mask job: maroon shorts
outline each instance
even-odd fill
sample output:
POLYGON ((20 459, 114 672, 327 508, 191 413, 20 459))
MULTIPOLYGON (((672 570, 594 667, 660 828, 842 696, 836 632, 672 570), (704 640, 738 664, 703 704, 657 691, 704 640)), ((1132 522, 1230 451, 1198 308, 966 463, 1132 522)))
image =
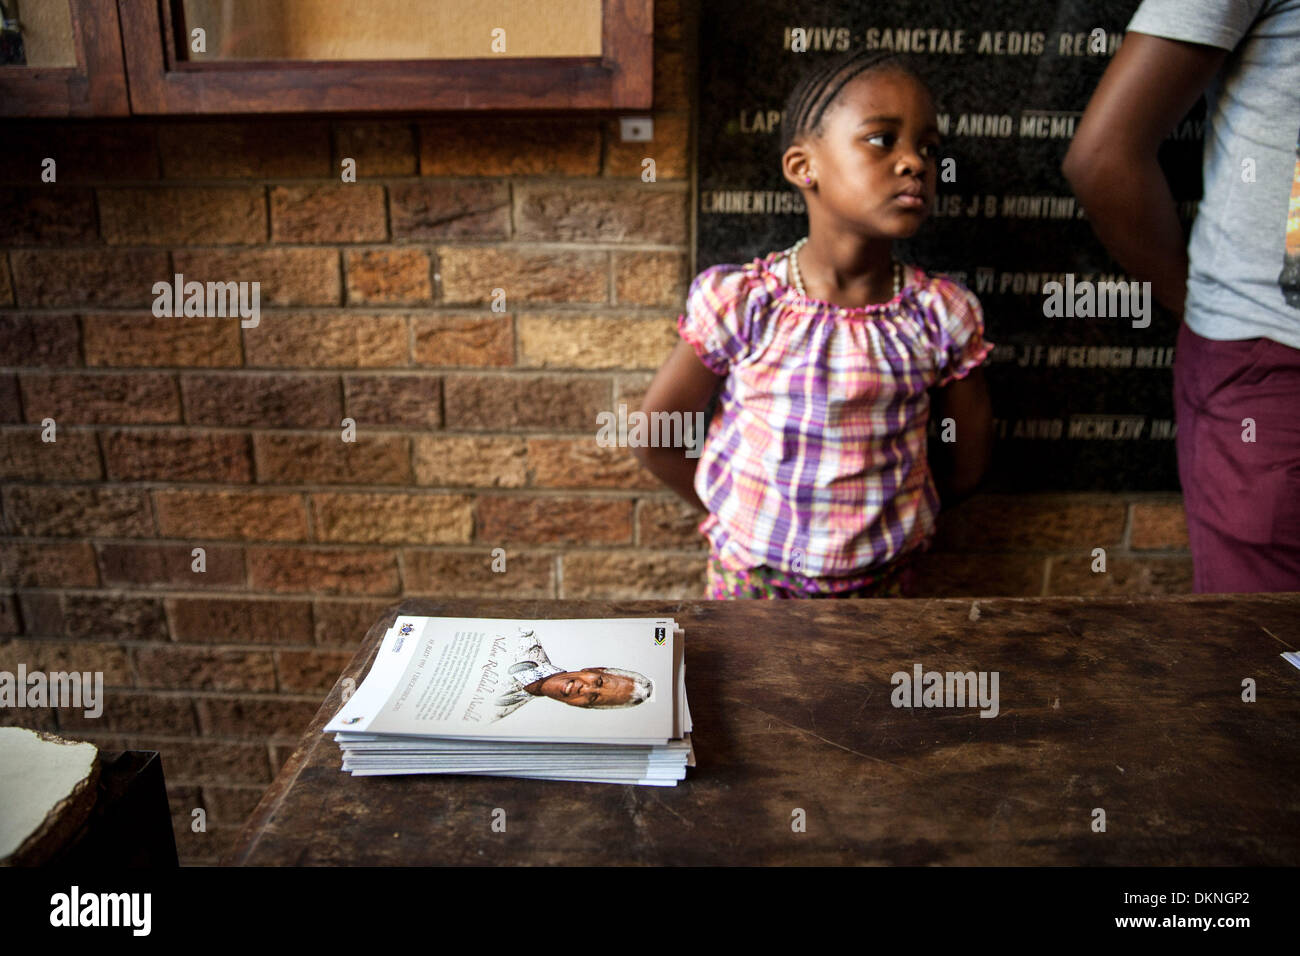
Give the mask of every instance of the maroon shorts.
POLYGON ((1178 333, 1174 369, 1177 456, 1194 567, 1194 590, 1202 593, 1300 591, 1300 351, 1266 338, 1226 341, 1208 339, 1195 333, 1184 322, 1178 333))

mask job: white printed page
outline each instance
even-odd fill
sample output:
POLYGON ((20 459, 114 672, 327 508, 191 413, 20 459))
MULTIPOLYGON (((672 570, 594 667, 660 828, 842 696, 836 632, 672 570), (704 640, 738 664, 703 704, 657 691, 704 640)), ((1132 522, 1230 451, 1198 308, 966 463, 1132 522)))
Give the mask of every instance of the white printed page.
POLYGON ((457 737, 510 741, 663 743, 673 735, 676 674, 673 667, 675 627, 671 618, 528 620, 400 616, 385 637, 368 676, 324 730, 368 733, 457 737))

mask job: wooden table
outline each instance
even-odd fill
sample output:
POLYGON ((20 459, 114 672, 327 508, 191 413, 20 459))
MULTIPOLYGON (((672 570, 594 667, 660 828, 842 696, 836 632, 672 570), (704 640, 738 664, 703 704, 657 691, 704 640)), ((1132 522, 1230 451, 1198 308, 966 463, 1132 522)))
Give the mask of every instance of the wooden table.
POLYGON ((1300 645, 1300 593, 1133 598, 736 601, 405 601, 375 625, 223 861, 234 864, 928 864, 1157 865, 1296 864, 1300 859, 1300 672, 1279 655, 1300 645), (341 771, 340 748, 320 730, 341 704, 342 678, 361 679, 397 611, 427 615, 538 618, 672 615, 685 628, 687 679, 698 765, 676 789, 450 776, 354 777, 341 771), (973 708, 895 708, 891 674, 924 670, 999 672, 1000 714, 990 720, 973 708), (506 810, 506 833, 491 828, 495 808, 506 810), (1246 678, 1255 681, 1256 702, 1241 699, 1246 678), (1093 830, 1096 808, 1105 811, 1105 832, 1093 830), (796 808, 804 811, 806 830, 795 832, 796 808))

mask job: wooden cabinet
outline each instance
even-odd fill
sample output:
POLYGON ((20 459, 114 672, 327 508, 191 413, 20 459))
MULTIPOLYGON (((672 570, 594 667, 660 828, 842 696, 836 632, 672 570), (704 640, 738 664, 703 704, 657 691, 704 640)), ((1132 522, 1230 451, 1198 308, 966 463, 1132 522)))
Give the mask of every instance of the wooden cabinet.
POLYGON ((4 7, 12 13, 16 8, 18 24, 30 26, 24 62, 0 64, 0 116, 58 117, 63 116, 122 116, 130 113, 116 0, 47 0, 16 5, 10 0, 4 7))
POLYGON ((78 64, 56 68, 0 66, 0 116, 183 115, 421 111, 649 109, 652 104, 653 0, 503 0, 485 12, 460 0, 185 0, 44 0, 69 4, 78 64))

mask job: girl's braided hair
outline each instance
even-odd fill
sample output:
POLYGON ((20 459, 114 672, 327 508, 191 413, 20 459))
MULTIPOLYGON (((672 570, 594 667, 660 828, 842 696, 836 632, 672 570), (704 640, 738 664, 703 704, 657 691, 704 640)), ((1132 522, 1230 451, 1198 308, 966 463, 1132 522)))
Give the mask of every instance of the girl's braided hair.
POLYGON ((827 112, 845 85, 863 73, 876 70, 896 70, 907 74, 926 86, 912 58, 890 51, 859 50, 842 54, 819 63, 804 74, 788 96, 782 121, 779 148, 781 158, 799 137, 809 134, 820 136, 825 132, 822 125, 827 112))

